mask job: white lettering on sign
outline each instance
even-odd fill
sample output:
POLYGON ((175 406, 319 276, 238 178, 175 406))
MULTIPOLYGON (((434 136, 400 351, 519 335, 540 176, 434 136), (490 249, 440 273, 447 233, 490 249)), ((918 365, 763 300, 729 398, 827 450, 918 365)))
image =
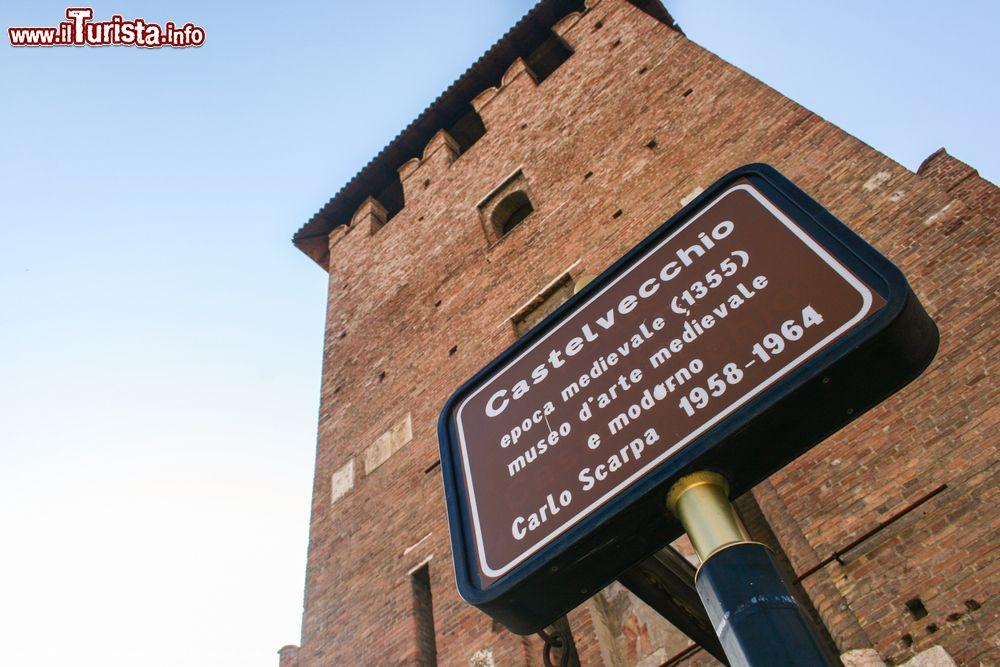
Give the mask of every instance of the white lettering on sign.
POLYGON ((493 393, 485 408, 485 414, 490 417, 496 417, 502 414, 513 401, 517 401, 527 395, 532 386, 540 384, 549 376, 550 370, 562 367, 567 362, 562 356, 571 357, 581 353, 587 344, 596 340, 605 333, 614 331, 617 315, 627 315, 637 307, 641 299, 648 299, 656 294, 661 284, 671 281, 679 275, 683 268, 691 266, 697 258, 703 256, 716 245, 715 241, 721 241, 734 232, 735 225, 732 221, 724 220, 715 225, 709 233, 702 232, 697 236, 698 243, 676 250, 675 259, 664 264, 655 277, 651 277, 642 283, 635 294, 626 295, 619 300, 616 307, 612 308, 592 322, 585 322, 580 329, 580 335, 572 338, 563 346, 557 349, 551 349, 546 357, 546 362, 535 367, 528 378, 518 380, 510 389, 499 389, 493 393))
POLYGON ((504 575, 841 336, 885 302, 750 184, 738 184, 725 191, 625 268, 501 368, 492 372, 458 404, 453 416, 468 499, 468 514, 481 575, 492 579, 504 575))

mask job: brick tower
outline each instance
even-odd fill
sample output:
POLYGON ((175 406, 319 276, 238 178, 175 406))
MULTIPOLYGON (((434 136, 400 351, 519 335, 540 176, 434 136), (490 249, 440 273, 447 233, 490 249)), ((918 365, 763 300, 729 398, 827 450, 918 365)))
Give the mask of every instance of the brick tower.
MULTIPOLYGON (((687 39, 657 0, 543 0, 351 180, 295 235, 294 244, 330 274, 321 403, 301 643, 280 650, 281 667, 366 664, 541 665, 542 640, 513 635, 462 601, 454 584, 434 425, 447 395, 566 298, 581 277, 597 274, 721 175, 750 161, 772 163, 900 266, 941 330, 941 348, 933 365, 919 380, 762 484, 738 502, 753 535, 776 548, 831 644, 857 664, 903 663, 920 653, 923 660, 998 663, 997 470, 997 384, 989 378, 996 358, 995 257, 1000 192, 971 168, 940 150, 914 173, 687 39)), ((583 665, 710 664, 712 659, 616 583, 567 616, 576 649, 583 665)))

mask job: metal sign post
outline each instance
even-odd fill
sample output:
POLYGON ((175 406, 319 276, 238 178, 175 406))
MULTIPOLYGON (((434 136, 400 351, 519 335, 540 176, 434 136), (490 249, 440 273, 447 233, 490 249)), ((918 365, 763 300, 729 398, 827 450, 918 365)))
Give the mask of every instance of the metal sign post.
POLYGON ((733 667, 774 665, 797 666, 835 666, 824 652, 804 613, 795 600, 787 583, 781 578, 768 547, 752 540, 730 502, 728 481, 719 473, 700 471, 683 477, 671 486, 667 499, 668 506, 681 522, 702 562, 695 576, 695 585, 728 660, 733 667))

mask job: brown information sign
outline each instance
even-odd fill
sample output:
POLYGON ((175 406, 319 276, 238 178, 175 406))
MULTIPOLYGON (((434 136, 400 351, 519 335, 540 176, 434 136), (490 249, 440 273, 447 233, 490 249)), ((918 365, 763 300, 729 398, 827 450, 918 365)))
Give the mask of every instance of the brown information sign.
POLYGON ((453 413, 475 554, 481 584, 495 581, 620 493, 755 396, 829 346, 886 303, 747 181, 726 190, 464 398, 453 413))

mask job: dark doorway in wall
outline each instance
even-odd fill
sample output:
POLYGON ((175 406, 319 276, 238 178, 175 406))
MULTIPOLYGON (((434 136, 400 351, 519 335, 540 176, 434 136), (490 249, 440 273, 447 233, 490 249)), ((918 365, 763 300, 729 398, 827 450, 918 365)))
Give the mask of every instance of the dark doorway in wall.
POLYGON ((437 659, 432 596, 428 564, 424 564, 411 574, 411 580, 413 603, 413 610, 416 627, 417 651, 417 664, 421 667, 436 667, 437 659))

